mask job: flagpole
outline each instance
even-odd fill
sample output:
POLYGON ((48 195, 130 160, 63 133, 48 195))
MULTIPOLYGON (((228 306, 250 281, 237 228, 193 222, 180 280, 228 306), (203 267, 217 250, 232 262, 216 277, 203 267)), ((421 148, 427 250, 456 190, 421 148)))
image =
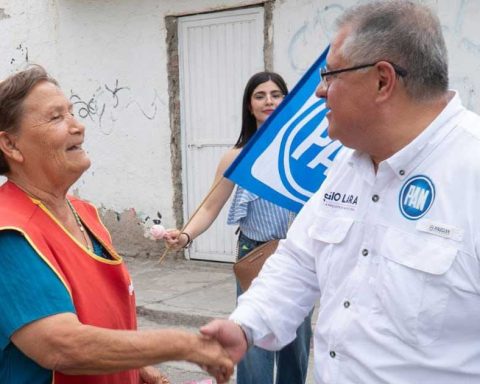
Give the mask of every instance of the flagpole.
MULTIPOLYGON (((215 183, 209 192, 201 202, 187 222, 183 227, 180 232, 180 235, 184 230, 190 223, 205 203, 211 195, 219 185, 222 180, 226 178, 222 175, 215 183)), ((163 254, 162 255, 159 260, 159 265, 163 260, 166 256, 170 250, 171 249, 167 246, 163 254)))

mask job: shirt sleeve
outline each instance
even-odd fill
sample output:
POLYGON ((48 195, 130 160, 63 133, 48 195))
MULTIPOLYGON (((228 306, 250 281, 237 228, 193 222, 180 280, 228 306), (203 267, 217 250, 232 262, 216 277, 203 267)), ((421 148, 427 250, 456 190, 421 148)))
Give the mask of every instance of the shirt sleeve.
POLYGON ((254 344, 268 350, 278 350, 295 339, 297 329, 311 310, 314 305, 321 297, 321 280, 322 270, 317 269, 317 255, 322 246, 310 235, 310 231, 318 219, 318 214, 321 210, 324 194, 329 187, 329 182, 337 173, 341 175, 341 169, 346 162, 350 162, 354 150, 343 147, 340 151, 320 188, 309 200, 300 211, 289 229, 285 240, 281 240, 275 254, 268 258, 258 276, 247 291, 239 297, 237 306, 229 318, 241 324, 250 331, 254 344))
POLYGON ((74 305, 68 291, 56 274, 43 260, 23 236, 22 234, 16 231, 0 231, 0 291, 2 297, 0 301, 0 346, 2 350, 7 346, 13 333, 25 325, 39 319, 56 314, 70 312, 75 313, 74 305))
POLYGON ((251 331, 254 344, 268 350, 278 350, 292 341, 296 336, 296 330, 311 310, 313 306, 320 296, 320 290, 316 270, 314 246, 315 241, 308 235, 310 227, 315 220, 316 201, 322 197, 318 194, 308 201, 292 225, 285 240, 280 241, 279 245, 274 255, 268 258, 259 275, 245 293, 238 298, 238 305, 230 317, 251 331))

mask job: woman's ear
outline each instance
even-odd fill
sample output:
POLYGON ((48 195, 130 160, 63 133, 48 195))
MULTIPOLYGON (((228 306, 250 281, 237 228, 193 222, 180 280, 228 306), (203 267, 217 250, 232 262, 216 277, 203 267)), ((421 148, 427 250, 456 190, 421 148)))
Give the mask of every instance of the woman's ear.
POLYGON ((23 156, 21 152, 16 145, 16 136, 9 133, 5 131, 0 131, 0 150, 3 154, 7 160, 21 163, 23 160, 23 156))

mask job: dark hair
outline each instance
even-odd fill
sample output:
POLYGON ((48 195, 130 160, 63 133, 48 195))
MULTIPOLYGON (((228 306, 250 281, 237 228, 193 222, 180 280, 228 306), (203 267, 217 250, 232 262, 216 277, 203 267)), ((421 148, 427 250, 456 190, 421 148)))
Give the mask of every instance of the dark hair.
POLYGON ((389 60, 406 69, 409 73, 404 79, 406 89, 411 97, 419 101, 434 100, 448 89, 448 64, 447 51, 440 22, 437 16, 427 6, 404 0, 391 0, 374 2, 357 6, 346 11, 336 22, 339 27, 350 26, 352 30, 350 36, 346 38, 342 48, 342 55, 351 61, 353 65, 368 62, 375 62, 381 60, 389 60))
POLYGON ((257 130, 257 123, 255 118, 251 112, 251 97, 256 87, 261 84, 271 80, 278 86, 284 95, 288 95, 288 88, 283 78, 279 74, 272 72, 259 72, 252 76, 247 83, 244 91, 242 109, 242 126, 240 134, 234 148, 242 148, 249 140, 257 130))
MULTIPOLYGON (((12 75, 0 82, 0 131, 10 132, 12 133, 16 132, 23 113, 23 103, 30 92, 39 82, 46 81, 58 85, 57 81, 49 76, 45 69, 38 65, 33 65, 27 69, 12 75)), ((2 152, 0 150, 0 176, 9 172, 9 166, 2 152)))

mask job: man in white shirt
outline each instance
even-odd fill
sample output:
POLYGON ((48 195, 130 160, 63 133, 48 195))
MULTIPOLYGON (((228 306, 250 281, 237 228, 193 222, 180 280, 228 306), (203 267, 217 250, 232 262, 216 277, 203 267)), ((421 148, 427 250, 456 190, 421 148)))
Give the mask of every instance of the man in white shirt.
POLYGON ((315 332, 315 382, 344 384, 373 383, 411 384, 416 383, 455 384, 480 382, 480 248, 480 206, 476 189, 480 186, 480 117, 465 109, 456 93, 448 90, 447 52, 438 19, 428 8, 405 0, 364 4, 349 10, 338 20, 338 32, 332 43, 317 95, 325 99, 328 107, 329 135, 346 146, 335 162, 324 184, 298 215, 287 236, 239 303, 229 320, 217 320, 202 328, 203 333, 217 338, 238 362, 250 342, 267 349, 277 349, 294 339, 296 329, 315 302, 321 301, 315 332))

